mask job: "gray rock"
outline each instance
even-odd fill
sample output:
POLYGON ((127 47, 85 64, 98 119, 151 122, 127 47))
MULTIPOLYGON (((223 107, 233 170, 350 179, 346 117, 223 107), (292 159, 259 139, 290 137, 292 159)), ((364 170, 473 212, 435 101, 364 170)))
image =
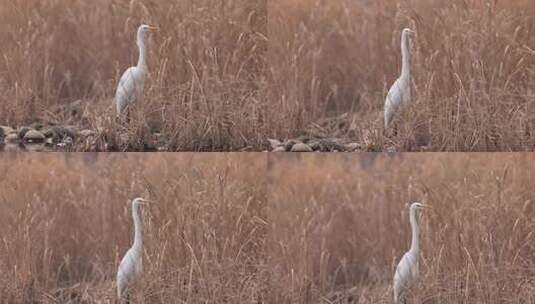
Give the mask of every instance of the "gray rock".
POLYGON ((291 152, 313 152, 312 148, 308 145, 303 143, 297 143, 291 147, 291 152))
POLYGON ((360 148, 360 144, 356 143, 349 143, 344 145, 345 151, 351 152, 355 151, 360 148))
POLYGON ((24 138, 23 136, 24 141, 32 143, 39 143, 44 142, 44 141, 46 138, 44 134, 39 131, 35 130, 30 130, 25 133, 24 138))
POLYGON ((316 151, 321 150, 321 146, 319 141, 314 140, 312 141, 311 141, 307 143, 313 151, 316 151))
POLYGON ((1 131, 0 132, 4 132, 3 133, 6 137, 8 134, 16 132, 13 128, 6 126, 0 126, 1 131))
POLYGON ((12 132, 12 133, 7 134, 7 135, 4 140, 8 143, 17 143, 19 141, 19 137, 17 133, 12 132))
POLYGON ((271 148, 274 149, 275 149, 281 146, 282 144, 282 142, 278 140, 274 139, 267 139, 270 144, 271 148))
POLYGON ((69 127, 55 126, 48 129, 43 132, 45 136, 50 138, 51 137, 55 143, 62 142, 65 138, 69 137, 72 139, 76 137, 76 132, 73 128, 69 127))
POLYGON ((289 140, 284 143, 284 148, 285 146, 286 151, 291 151, 292 148, 295 144, 300 143, 302 143, 295 140, 291 139, 289 140))
POLYGON ((345 150, 343 145, 340 144, 338 139, 334 139, 325 138, 321 139, 315 139, 307 143, 314 151, 326 152, 341 151, 345 150))
POLYGON ((29 127, 21 127, 18 132, 18 137, 21 139, 23 139, 25 136, 27 132, 31 130, 29 127))
POLYGON ((51 128, 46 128, 42 133, 46 136, 44 137, 50 138, 54 137, 54 133, 53 129, 57 127, 53 127, 51 128))

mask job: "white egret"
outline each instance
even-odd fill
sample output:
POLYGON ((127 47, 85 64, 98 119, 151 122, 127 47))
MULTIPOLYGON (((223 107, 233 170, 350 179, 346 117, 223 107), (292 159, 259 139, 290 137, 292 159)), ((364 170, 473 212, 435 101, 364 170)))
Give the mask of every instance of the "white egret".
POLYGON ((394 82, 387 95, 384 107, 384 125, 386 130, 392 122, 394 118, 407 104, 410 100, 411 96, 410 87, 410 56, 408 46, 408 35, 415 32, 408 28, 402 29, 401 40, 402 68, 400 77, 394 82))
POLYGON ((152 31, 158 31, 157 27, 146 25, 142 25, 138 28, 137 35, 137 45, 139 49, 139 56, 137 65, 129 68, 124 72, 120 79, 117 87, 115 99, 117 116, 121 115, 126 108, 134 103, 142 95, 143 91, 144 83, 147 71, 146 58, 146 50, 144 38, 146 33, 152 31))
POLYGON ((131 248, 127 251, 118 268, 117 277, 117 289, 119 300, 120 301, 127 299, 127 290, 141 277, 143 269, 142 260, 143 249, 142 232, 142 226, 139 213, 139 206, 149 201, 142 198, 137 198, 132 201, 132 214, 134 225, 134 242, 131 248))
POLYGON ((393 282, 394 288, 394 303, 397 304, 401 303, 408 289, 413 286, 417 279, 419 274, 418 269, 419 247, 419 229, 416 216, 416 211, 425 208, 429 208, 429 207, 421 203, 416 202, 410 205, 410 223, 412 231, 412 237, 411 246, 408 252, 406 252, 400 261, 396 269, 393 282))

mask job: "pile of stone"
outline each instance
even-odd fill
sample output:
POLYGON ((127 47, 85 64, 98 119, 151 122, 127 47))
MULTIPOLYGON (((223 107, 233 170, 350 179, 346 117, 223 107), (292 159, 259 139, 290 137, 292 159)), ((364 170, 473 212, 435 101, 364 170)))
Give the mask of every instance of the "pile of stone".
POLYGON ((13 144, 39 144, 63 146, 67 146, 73 144, 76 139, 80 137, 84 138, 95 135, 96 132, 89 130, 80 130, 73 126, 50 126, 46 127, 38 125, 34 125, 30 126, 26 126, 15 129, 8 126, 0 126, 0 143, 13 144))
POLYGON ((335 138, 309 138, 304 137, 296 139, 290 139, 282 141, 274 139, 268 139, 271 147, 271 152, 354 152, 363 150, 363 147, 359 143, 351 142, 344 142, 343 140, 335 138))

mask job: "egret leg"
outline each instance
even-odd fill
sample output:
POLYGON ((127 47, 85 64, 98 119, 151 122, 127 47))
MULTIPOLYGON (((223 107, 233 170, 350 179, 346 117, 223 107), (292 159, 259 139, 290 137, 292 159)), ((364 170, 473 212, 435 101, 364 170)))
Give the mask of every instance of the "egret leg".
POLYGON ((403 304, 407 304, 407 300, 406 295, 407 294, 403 293, 401 295, 401 301, 399 301, 403 304))

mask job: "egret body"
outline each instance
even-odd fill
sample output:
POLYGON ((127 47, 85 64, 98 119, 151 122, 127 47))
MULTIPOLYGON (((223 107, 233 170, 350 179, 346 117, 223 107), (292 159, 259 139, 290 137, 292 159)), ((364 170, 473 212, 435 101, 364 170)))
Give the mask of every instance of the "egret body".
POLYGON ((419 227, 417 222, 416 211, 427 207, 423 204, 416 202, 410 205, 410 222, 412 233, 412 239, 409 251, 404 254, 397 267, 396 270, 393 283, 394 287, 394 303, 397 304, 403 303, 402 300, 404 297, 407 290, 413 286, 417 279, 419 274, 418 269, 419 247, 419 227))
POLYGON ((145 35, 147 32, 159 30, 158 28, 146 25, 142 25, 138 28, 137 35, 137 44, 139 51, 139 56, 137 65, 129 68, 124 72, 120 79, 117 87, 115 99, 117 116, 121 115, 127 107, 135 103, 136 100, 142 95, 147 71, 146 58, 145 35))
POLYGON ((117 274, 117 289, 119 301, 126 299, 128 290, 141 276, 143 271, 142 258, 143 251, 142 230, 142 224, 140 218, 139 211, 140 205, 141 205, 148 201, 142 198, 137 198, 132 201, 132 214, 134 225, 134 242, 131 248, 126 253, 119 266, 117 274))
POLYGON ((390 126, 394 118, 407 104, 411 100, 410 83, 410 56, 408 46, 408 35, 415 32, 410 29, 406 28, 402 30, 401 39, 402 68, 400 77, 394 82, 387 95, 384 108, 384 125, 386 130, 390 126))

